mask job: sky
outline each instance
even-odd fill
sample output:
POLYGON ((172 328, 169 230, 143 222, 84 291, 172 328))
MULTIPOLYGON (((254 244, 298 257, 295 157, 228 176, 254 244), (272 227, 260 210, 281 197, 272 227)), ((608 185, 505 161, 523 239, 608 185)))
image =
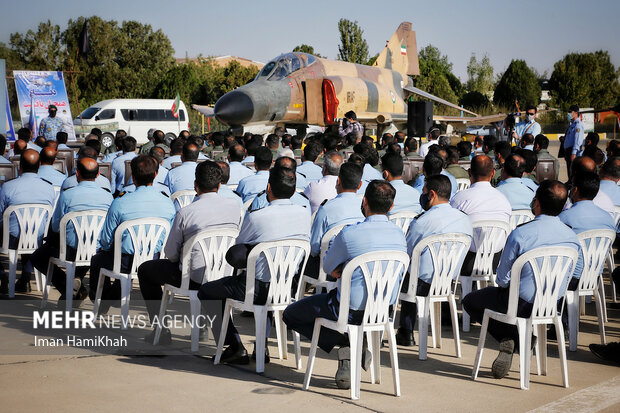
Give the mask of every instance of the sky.
POLYGON ((620 0, 575 1, 527 0, 509 2, 498 0, 438 0, 324 1, 239 0, 213 1, 108 0, 95 2, 80 0, 59 0, 52 7, 47 0, 11 1, 2 6, 3 23, 0 27, 0 42, 8 43, 11 33, 35 30, 39 22, 49 19, 64 30, 69 19, 81 16, 99 16, 106 20, 136 20, 162 30, 169 38, 177 57, 234 55, 265 63, 274 57, 303 43, 313 46, 317 53, 335 59, 338 54, 339 35, 337 24, 340 17, 356 21, 363 30, 371 55, 379 53, 402 21, 411 21, 417 36, 418 50, 429 44, 436 46, 453 63, 453 72, 463 81, 467 80, 467 65, 473 52, 479 58, 488 54, 496 75, 504 71, 512 59, 523 59, 540 73, 551 75, 554 63, 570 52, 591 52, 602 49, 608 51, 615 66, 620 66, 620 0))

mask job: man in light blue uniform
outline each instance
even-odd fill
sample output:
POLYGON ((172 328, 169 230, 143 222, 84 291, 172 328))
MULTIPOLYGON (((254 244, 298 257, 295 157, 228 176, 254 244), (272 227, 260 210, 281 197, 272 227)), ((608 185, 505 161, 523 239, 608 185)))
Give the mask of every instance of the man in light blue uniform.
POLYGON ((404 163, 402 157, 396 154, 388 153, 382 157, 381 161, 384 179, 388 181, 396 189, 396 194, 393 207, 388 214, 388 216, 403 211, 418 212, 422 209, 419 202, 420 196, 420 192, 412 187, 404 183, 402 176, 404 168, 404 163))
MULTIPOLYGON (((37 176, 40 158, 38 153, 31 149, 26 149, 20 156, 20 177, 6 182, 0 189, 0 224, 9 226, 9 248, 16 249, 19 241, 20 229, 17 218, 13 213, 10 218, 10 223, 2 222, 4 212, 9 206, 24 204, 42 204, 53 206, 56 196, 52 185, 37 176)), ((23 268, 21 277, 17 282, 15 288, 16 292, 30 292, 30 282, 32 267, 29 254, 21 256, 23 268)), ((3 286, 1 290, 8 291, 8 278, 5 273, 2 279, 3 286)), ((45 227, 42 224, 39 233, 39 238, 43 237, 45 227)))
POLYGON ((228 156, 230 171, 230 177, 228 185, 238 185, 239 181, 245 177, 250 176, 254 174, 254 172, 245 166, 241 164, 245 156, 245 149, 242 145, 237 143, 229 147, 228 156))
MULTIPOLYGON (((149 151, 149 156, 153 157, 157 162, 159 164, 157 174, 153 182, 153 187, 159 192, 170 198, 171 194, 168 187, 168 186, 165 182, 169 172, 162 164, 165 155, 165 151, 162 147, 158 146, 152 146, 149 151)), ((126 186, 124 186, 122 194, 124 193, 133 192, 137 189, 133 182, 133 178, 130 178, 126 186)))
POLYGON ((182 140, 177 138, 172 141, 170 145, 170 156, 167 158, 165 158, 162 164, 165 168, 169 170, 173 169, 172 166, 173 163, 182 163, 181 157, 183 150, 184 144, 182 140))
MULTIPOLYGON (((172 223, 176 211, 170 199, 154 189, 152 185, 158 166, 156 161, 148 155, 142 155, 132 158, 131 165, 132 176, 137 187, 136 191, 115 199, 110 206, 99 237, 99 244, 101 248, 91 259, 90 283, 89 296, 94 302, 100 270, 102 268, 112 269, 114 262, 114 254, 113 247, 115 231, 119 225, 126 221, 140 218, 157 217, 167 219, 172 223)), ((120 283, 116 280, 112 286, 110 280, 106 278, 102 295, 101 313, 105 313, 111 304, 111 300, 120 300, 120 283)), ((126 231, 122 238, 122 254, 121 271, 126 272, 130 270, 133 259, 134 247, 129 234, 126 231)), ((157 256, 163 243, 161 239, 155 249, 157 256)))
MULTIPOLYGON (((562 211, 567 198, 566 187, 560 181, 546 180, 541 183, 532 202, 532 211, 536 217, 533 221, 518 226, 508 237, 497 271, 496 281, 499 287, 489 287, 474 291, 463 298, 463 307, 470 315, 472 321, 481 323, 485 308, 504 313, 507 309, 512 266, 519 256, 536 248, 543 247, 565 246, 581 251, 580 244, 574 232, 557 217, 562 211)), ((491 367, 494 378, 504 378, 510 369, 513 352, 518 348, 519 337, 516 326, 490 320, 487 331, 499 342, 499 354, 491 367)), ((519 300, 517 308, 517 317, 530 317, 536 292, 536 287, 532 270, 528 265, 521 270, 519 289, 519 300)), ((573 273, 567 272, 562 281, 558 298, 562 298, 571 277, 581 273, 583 266, 583 258, 580 253, 573 273)))
POLYGON ((137 156, 135 152, 136 146, 136 139, 130 136, 126 136, 122 142, 123 154, 116 157, 112 162, 112 166, 111 183, 115 190, 115 193, 120 193, 125 185, 125 161, 131 160, 137 156))
POLYGON ((599 172, 600 182, 600 190, 604 192, 612 201, 615 206, 620 206, 620 187, 616 184, 620 178, 620 159, 616 158, 609 158, 601 168, 599 172))
POLYGON ((518 123, 515 127, 513 131, 513 137, 515 142, 519 142, 522 137, 526 134, 530 134, 534 137, 541 133, 541 127, 539 123, 535 120, 537 112, 537 108, 532 105, 527 107, 524 120, 518 123))
POLYGON ((267 147, 261 146, 255 150, 255 161, 254 161, 257 172, 253 175, 248 176, 240 180, 235 192, 240 195, 244 203, 253 198, 260 193, 266 190, 269 177, 269 171, 272 161, 272 152, 267 147))
MULTIPOLYGON (((424 212, 411 222, 407 237, 407 251, 409 255, 420 241, 429 236, 450 233, 461 233, 472 236, 472 225, 468 216, 462 212, 450 206, 449 201, 451 186, 449 179, 442 175, 432 175, 426 181, 421 198, 424 212)), ((397 344, 405 346, 414 346, 413 332, 417 315, 417 308, 415 303, 401 301, 400 325, 396 336, 397 344)), ((416 296, 428 296, 434 273, 434 268, 430 253, 427 249, 421 255, 416 296)), ((409 276, 407 276, 402 287, 403 291, 408 291, 409 281, 409 276)))
POLYGON ((194 190, 195 173, 199 151, 198 146, 193 143, 186 143, 183 148, 182 159, 182 164, 179 166, 170 170, 165 179, 164 184, 168 186, 170 193, 173 194, 178 191, 185 190, 194 190))
POLYGON ((446 172, 444 168, 445 164, 444 160, 439 156, 434 153, 430 153, 424 158, 423 168, 423 172, 416 180, 413 187, 415 189, 419 192, 422 192, 426 176, 431 176, 440 174, 445 176, 451 181, 451 192, 450 199, 456 194, 458 187, 456 180, 450 173, 446 172))
MULTIPOLYGON (((323 269, 334 278, 340 278, 343 269, 349 261, 365 253, 377 251, 399 251, 406 252, 407 246, 403 231, 388 220, 387 214, 392 206, 396 191, 390 184, 382 180, 373 180, 367 187, 362 203, 362 208, 366 217, 365 221, 345 227, 334 239, 324 258, 323 269)), ((316 294, 291 304, 284 312, 283 319, 287 326, 307 338, 311 340, 316 317, 322 317, 334 320, 338 319, 340 292, 340 281, 338 287, 325 294, 316 294)), ((339 366, 335 379, 339 388, 350 388, 350 357, 348 337, 334 330, 322 328, 318 341, 318 346, 328 353, 337 345, 341 346, 338 351, 339 366)), ((361 324, 367 297, 365 282, 361 270, 357 268, 352 275, 350 297, 349 324, 361 324)), ((363 366, 367 366, 370 361, 369 355, 364 352, 363 366)), ((391 301, 395 303, 398 292, 395 288, 391 301)))
POLYGON ((58 132, 64 131, 63 121, 56 116, 57 112, 57 107, 52 104, 48 106, 48 110, 49 116, 41 120, 38 131, 40 135, 44 136, 47 140, 51 141, 55 141, 58 132))
MULTIPOLYGON (((243 207, 243 202, 240 196, 226 185, 229 179, 229 175, 230 171, 228 163, 224 161, 217 161, 216 163, 221 169, 222 173, 221 180, 222 178, 221 184, 217 193, 221 196, 228 198, 233 199, 239 203, 240 207, 243 207)), ((246 213, 243 210, 242 213, 246 213)))
POLYGON ((72 148, 67 145, 68 136, 67 132, 62 131, 57 133, 56 138, 57 146, 57 150, 71 150, 72 148))
POLYGON ((383 180, 381 173, 373 167, 377 165, 379 160, 377 151, 369 143, 360 142, 353 147, 354 153, 360 155, 364 162, 362 166, 363 167, 362 184, 357 193, 360 195, 364 195, 366 187, 371 180, 383 180))
POLYGON ((535 194, 532 189, 523 183, 522 177, 525 170, 525 160, 519 155, 513 154, 508 157, 504 163, 502 170, 502 179, 497 186, 497 190, 501 192, 508 200, 513 210, 529 210, 531 202, 535 194))
POLYGON ((65 181, 66 175, 53 167, 54 162, 56 157, 57 151, 51 147, 46 147, 41 150, 40 155, 40 166, 38 172, 38 176, 43 179, 49 182, 54 186, 61 187, 64 181, 65 181))
MULTIPOLYGON (((59 256, 60 228, 60 221, 68 213, 77 211, 96 210, 102 210, 107 211, 113 200, 111 193, 94 183, 99 171, 97 161, 88 157, 82 157, 77 162, 76 173, 78 181, 78 185, 61 192, 51 220, 51 231, 48 235, 44 244, 39 247, 32 255, 32 261, 35 267, 43 273, 47 273, 49 258, 59 256)), ((76 268, 73 289, 74 306, 76 306, 88 295, 88 290, 82 285, 82 281, 88 270, 89 266, 81 266, 76 268)), ((69 222, 66 229, 67 257, 70 261, 75 258, 78 244, 77 236, 73 224, 69 222)), ((66 298, 66 272, 54 265, 52 282, 61 294, 60 302, 66 298)))
MULTIPOLYGON (((87 146, 82 146, 76 155, 78 156, 77 161, 78 161, 82 158, 87 157, 92 159, 97 160, 97 154, 96 150, 91 147, 87 146)), ((61 191, 68 190, 66 189, 72 188, 78 185, 77 175, 73 174, 64 180, 61 187, 61 191)), ((111 193, 111 188, 110 181, 105 177, 100 174, 95 178, 95 183, 102 188, 111 193)))
MULTIPOLYGON (((247 212, 251 212, 266 207, 269 203, 266 191, 257 195, 252 202, 247 212)), ((281 157, 275 160, 274 166, 286 168, 296 172, 296 161, 289 157, 281 157)), ((293 204, 305 207, 309 210, 311 210, 310 202, 305 196, 298 192, 295 192, 290 198, 290 200, 293 204)), ((296 174, 296 180, 298 175, 296 174)))
POLYGON ((322 179, 323 175, 321 167, 315 164, 316 159, 323 153, 323 145, 318 141, 311 141, 304 149, 302 160, 302 164, 297 168, 297 172, 304 176, 307 182, 316 181, 322 179))
MULTIPOLYGON (((289 198, 295 193, 295 175, 292 169, 275 165, 270 174, 267 190, 269 205, 261 209, 248 214, 244 220, 235 245, 228 250, 226 257, 228 263, 237 269, 246 268, 249 252, 258 244, 264 242, 291 239, 300 239, 309 240, 310 226, 310 209, 292 204, 289 198)), ((203 284, 199 290, 198 297, 202 300, 221 300, 223 306, 227 297, 243 301, 245 296, 246 276, 242 275, 224 278, 203 284)), ((228 325, 225 341, 226 348, 221 357, 221 363, 240 364, 249 364, 248 354, 231 319, 228 325)), ((263 305, 266 301, 269 290, 271 275, 264 258, 260 256, 256 263, 256 279, 247 281, 255 283, 254 296, 254 304, 263 305)), ((271 320, 267 322, 267 338, 271 320)), ((265 361, 269 360, 266 353, 265 361)))
POLYGON ((579 117, 579 107, 576 105, 571 105, 567 114, 570 124, 566 132, 563 144, 565 154, 564 155, 567 167, 568 176, 571 176, 571 163, 577 156, 581 156, 583 152, 585 138, 584 131, 584 127, 579 117))
MULTIPOLYGON (((110 163, 119 156, 122 155, 122 142, 126 136, 126 132, 119 130, 116 134, 114 141, 114 148, 116 151, 108 153, 103 159, 103 162, 110 163)), ((111 147, 107 150, 112 150, 113 148, 111 147)))

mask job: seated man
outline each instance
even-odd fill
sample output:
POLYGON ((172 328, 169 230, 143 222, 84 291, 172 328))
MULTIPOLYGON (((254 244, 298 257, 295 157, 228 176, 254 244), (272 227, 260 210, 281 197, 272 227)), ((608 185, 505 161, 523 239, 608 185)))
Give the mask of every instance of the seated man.
POLYGON ((369 144, 362 141, 354 146, 354 153, 360 155, 364 162, 363 166, 362 185, 358 191, 359 195, 365 194, 365 189, 369 182, 373 180, 382 180, 383 178, 380 172, 375 167, 379 161, 377 150, 369 144))
MULTIPOLYGON (((294 159, 286 156, 277 158, 274 164, 274 167, 281 167, 289 169, 296 174, 296 183, 300 176, 300 175, 296 173, 296 169, 297 165, 294 159)), ((252 212, 265 207, 269 203, 266 190, 256 196, 248 209, 248 212, 252 212)), ((308 209, 310 212, 310 204, 308 199, 302 194, 296 191, 290 198, 290 200, 293 204, 301 206, 308 209)))
POLYGON ((112 175, 111 180, 116 194, 120 193, 125 185, 125 160, 131 160, 137 156, 135 152, 136 148, 136 139, 130 136, 126 136, 122 142, 122 149, 123 153, 115 158, 112 162, 112 175))
POLYGON ((194 190, 195 171, 196 169, 198 156, 200 152, 198 146, 192 143, 186 143, 183 147, 183 151, 181 156, 182 164, 179 166, 170 170, 164 182, 168 187, 170 194, 183 190, 194 190))
MULTIPOLYGON (((89 158, 97 161, 97 154, 96 150, 88 146, 84 146, 80 148, 77 154, 77 161, 83 158, 89 158)), ((95 182, 98 186, 107 191, 111 193, 111 185, 109 180, 103 175, 100 174, 96 176, 95 182)), ((78 185, 77 175, 73 174, 64 180, 61 187, 61 191, 64 191, 70 188, 72 188, 78 185)))
POLYGON ((265 190, 267 186, 269 176, 269 172, 272 162, 272 153, 267 147, 261 146, 256 149, 254 153, 254 159, 255 167, 257 172, 253 175, 248 176, 240 180, 237 189, 234 191, 241 197, 243 202, 246 202, 265 190))
POLYGON ((469 179, 468 171, 459 165, 459 152, 456 146, 448 146, 446 149, 448 157, 447 158, 447 167, 445 168, 446 172, 450 173, 456 179, 469 179))
MULTIPOLYGON (((181 283, 181 261, 184 243, 198 232, 213 229, 223 229, 227 228, 238 229, 240 218, 241 209, 237 201, 220 196, 217 192, 221 184, 222 171, 216 163, 211 161, 204 161, 195 168, 195 189, 198 194, 192 203, 178 211, 175 218, 166 244, 164 248, 166 259, 157 259, 143 263, 138 269, 138 275, 141 293, 145 301, 151 323, 158 314, 162 297, 162 287, 165 283, 179 287, 181 283)), ((190 267, 190 289, 197 290, 201 286, 206 265, 200 247, 196 246, 192 252, 190 267)), ((170 343, 171 335, 169 328, 164 328, 160 339, 162 344, 170 343)), ((149 343, 153 342, 155 330, 144 339, 149 343)))
MULTIPOLYGON (((413 186, 419 193, 421 193, 425 182, 425 178, 431 176, 440 174, 448 177, 451 183, 451 200, 457 192, 458 185, 454 177, 444 169, 445 161, 436 151, 433 150, 428 153, 423 162, 422 174, 417 177, 413 186)), ((437 145, 433 145, 431 148, 435 147, 437 145)))
POLYGON ((616 207, 620 206, 620 187, 616 184, 620 178, 620 159, 613 158, 605 162, 599 172, 600 182, 600 190, 608 196, 616 207))
POLYGON ((68 139, 68 135, 67 132, 65 132, 61 131, 56 134, 57 150, 71 150, 71 149, 67 144, 68 139))
MULTIPOLYGON (((172 223, 175 213, 175 209, 170 199, 153 188, 152 184, 157 172, 158 166, 154 158, 147 155, 140 155, 133 158, 131 162, 132 177, 137 188, 134 192, 125 194, 115 199, 110 206, 101 231, 99 239, 100 250, 91 258, 91 264, 89 290, 89 297, 94 303, 100 270, 101 268, 112 269, 114 262, 114 238, 117 227, 125 221, 141 218, 156 217, 167 219, 172 223)), ((119 300, 121 296, 120 282, 116 279, 112 286, 109 278, 106 278, 103 289, 100 313, 106 313, 113 301, 119 300)), ((129 234, 125 233, 122 238, 122 254, 121 271, 126 272, 130 270, 134 254, 134 247, 129 234)), ((161 239, 155 249, 156 257, 163 246, 161 239)))
MULTIPOLYGON (((37 176, 40 157, 38 152, 32 149, 25 149, 20 158, 20 164, 19 177, 4 183, 0 190, 0 229, 5 225, 9 225, 9 248, 16 249, 19 241, 20 229, 17 218, 13 213, 10 218, 10 223, 3 222, 3 214, 9 206, 24 204, 45 204, 53 207, 56 197, 53 185, 37 176)), ((32 273, 32 265, 30 261, 30 254, 23 254, 21 258, 22 262, 22 273, 15 286, 15 292, 30 292, 30 280, 32 273)), ((5 293, 8 291, 8 275, 2 271, 2 286, 0 290, 5 293)), ((43 238, 44 228, 42 225, 39 232, 39 238, 43 238)))
POLYGON ((404 167, 402 156, 391 153, 386 153, 381 159, 382 170, 384 179, 391 183, 396 191, 396 195, 394 200, 394 204, 388 215, 404 211, 417 212, 421 212, 420 201, 420 192, 405 183, 402 178, 404 167))
MULTIPOLYGON (((163 148, 159 146, 154 146, 150 148, 148 155, 155 159, 158 165, 158 169, 157 174, 153 182, 153 186, 156 190, 169 197, 171 195, 168 187, 165 183, 167 176, 169 171, 162 165, 164 159, 165 153, 163 148)), ((123 193, 134 192, 136 188, 132 178, 130 178, 127 185, 123 189, 123 193)))
MULTIPOLYGON (((368 184, 362 203, 362 209, 366 219, 362 222, 346 227, 335 237, 324 258, 323 269, 334 278, 340 278, 343 269, 349 261, 365 253, 377 251, 406 251, 407 247, 404 234, 400 228, 388 220, 387 215, 392 206, 396 192, 390 184, 384 181, 374 180, 368 184)), ((333 320, 338 320, 340 293, 340 282, 336 288, 324 294, 316 294, 298 301, 287 307, 283 314, 283 319, 287 326, 307 338, 311 339, 316 318, 321 317, 333 320)), ((337 345, 341 346, 338 351, 339 366, 335 378, 338 387, 345 389, 350 387, 350 354, 348 337, 334 330, 322 327, 318 341, 318 346, 328 353, 337 345)), ((359 325, 363 318, 367 295, 363 274, 360 269, 356 269, 351 278, 349 323, 359 325)), ((367 366, 371 358, 364 352, 363 366, 367 366)), ((396 302, 398 291, 394 290, 392 297, 392 303, 396 302)))
MULTIPOLYGON (((586 172, 596 172, 596 165, 594 160, 586 156, 581 156, 575 158, 571 163, 571 173, 569 181, 566 185, 572 186, 573 179, 577 173, 586 172)), ((614 203, 604 190, 599 187, 599 191, 593 200, 594 204, 609 213, 613 217, 615 213, 614 203)), ((571 203, 570 199, 567 199, 567 204, 565 205, 565 209, 569 209, 571 203)))
MULTIPOLYGON (((77 211, 96 210, 107 210, 114 199, 109 191, 105 190, 96 184, 95 180, 99 173, 98 163, 94 159, 87 157, 82 157, 77 161, 76 172, 78 185, 61 192, 55 209, 51 219, 51 231, 42 245, 32 254, 32 262, 39 271, 46 274, 50 257, 59 257, 60 225, 61 219, 68 213, 77 211)), ((88 270, 89 266, 81 266, 76 268, 73 289, 74 306, 79 306, 82 300, 87 296, 88 290, 82 285, 82 281, 88 270)), ((66 236, 67 250, 67 260, 75 259, 78 244, 77 235, 72 223, 68 223, 66 236)), ((66 272, 55 265, 52 279, 52 283, 61 294, 59 301, 66 299, 66 272)), ((47 149, 46 147, 41 154, 47 149)))
MULTIPOLYGON (((574 232, 558 218, 566 201, 567 195, 566 187, 560 181, 546 180, 541 183, 532 202, 532 211, 536 217, 533 221, 521 225, 511 232, 506 243, 497 272, 496 282, 500 287, 488 287, 474 291, 463 298, 463 309, 469 313, 472 321, 482 323, 485 308, 505 313, 507 309, 512 265, 523 254, 538 247, 567 246, 580 252, 580 244, 574 232)), ((491 367, 494 378, 502 378, 506 376, 510 368, 514 351, 519 348, 518 343, 519 338, 516 326, 502 323, 491 319, 488 326, 488 333, 499 342, 499 354, 491 367)), ((536 290, 532 269, 526 265, 521 271, 517 317, 530 317, 536 290)), ((582 254, 576 264, 573 274, 567 273, 563 279, 558 298, 561 299, 572 275, 581 273, 583 266, 582 254)))
POLYGON ((531 150, 523 149, 516 152, 522 156, 525 161, 525 171, 524 175, 522 179, 524 184, 529 187, 535 192, 538 186, 536 175, 537 157, 535 153, 531 150))
POLYGON ((297 168, 297 172, 303 175, 308 182, 320 180, 323 176, 322 172, 322 168, 314 163, 323 152, 323 145, 318 141, 313 141, 304 148, 302 159, 302 164, 297 168))
POLYGON ((226 182, 228 182, 230 174, 230 170, 228 162, 223 161, 217 161, 216 163, 220 168, 222 172, 221 179, 221 184, 218 193, 220 196, 228 198, 233 199, 238 203, 241 208, 243 207, 243 202, 240 196, 226 185, 226 182))
MULTIPOLYGON (((230 248, 226 256, 227 261, 236 269, 246 268, 248 255, 253 247, 262 242, 290 239, 309 239, 310 225, 310 212, 308 208, 304 208, 293 204, 290 199, 295 191, 295 173, 291 169, 275 165, 271 171, 267 188, 268 205, 260 209, 247 214, 244 220, 235 246, 230 248)), ((246 275, 237 276, 225 277, 221 279, 203 284, 200 288, 198 296, 201 300, 222 300, 223 307, 227 298, 231 298, 244 301, 245 295, 246 275)), ((231 318, 228 327, 224 344, 228 346, 221 356, 221 363, 242 364, 249 364, 249 358, 231 318)), ((265 304, 269 290, 270 274, 263 257, 256 262, 256 279, 249 282, 255 282, 254 297, 254 304, 259 305, 265 304)), ((270 326, 271 320, 266 324, 270 326)))
POLYGON ((66 177, 66 175, 53 167, 54 162, 57 154, 56 150, 50 147, 45 147, 40 152, 40 165, 38 173, 39 177, 49 182, 54 186, 61 187, 66 177))
POLYGON ((245 166, 241 164, 245 156, 245 149, 242 144, 236 143, 229 147, 228 154, 228 158, 230 170, 230 178, 227 184, 230 185, 238 185, 241 179, 254 174, 254 172, 245 166))
POLYGON ((163 161, 162 166, 169 170, 173 169, 172 166, 173 163, 182 163, 181 156, 183 151, 184 143, 182 139, 177 139, 172 140, 170 147, 170 156, 163 161))
POLYGON ((522 177, 525 171, 525 161, 520 155, 514 154, 508 157, 504 163, 502 170, 502 179, 497 186, 497 190, 503 194, 509 202, 513 210, 529 210, 531 202, 535 194, 531 188, 523 183, 522 177))
POLYGON ((544 160, 552 160, 554 164, 555 179, 558 179, 560 168, 559 164, 559 160, 550 154, 548 150, 549 140, 546 136, 542 134, 535 135, 534 146, 534 151, 537 156, 537 161, 544 160))
MULTIPOLYGON (((410 255, 417 244, 423 239, 430 236, 448 233, 462 233, 472 236, 472 226, 469 217, 460 211, 451 207, 449 201, 451 184, 448 178, 442 175, 434 175, 427 178, 422 197, 422 208, 426 211, 412 221, 406 237, 408 254, 410 255)), ((413 332, 417 315, 417 308, 415 303, 401 301, 400 325, 396 336, 397 344, 405 346, 414 346, 413 332)), ((428 296, 434 273, 434 268, 430 254, 428 250, 421 254, 416 296, 428 296)), ((407 291, 409 280, 408 275, 402 286, 403 291, 407 291)))
POLYGON ((308 198, 313 214, 323 202, 327 200, 333 199, 337 194, 336 184, 341 166, 343 162, 342 156, 337 151, 330 151, 324 155, 324 162, 322 170, 323 176, 320 180, 316 181, 310 182, 304 191, 304 195, 308 198))

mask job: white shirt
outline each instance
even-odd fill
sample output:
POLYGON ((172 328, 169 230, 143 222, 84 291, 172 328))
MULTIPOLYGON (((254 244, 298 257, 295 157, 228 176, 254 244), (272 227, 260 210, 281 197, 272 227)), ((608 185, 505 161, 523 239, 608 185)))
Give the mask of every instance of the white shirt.
POLYGON ((419 155, 423 157, 425 157, 428 153, 428 148, 433 145, 436 145, 438 142, 438 140, 431 140, 421 145, 419 151, 419 155))
POLYGON ((320 180, 311 182, 304 191, 304 195, 308 198, 311 206, 311 212, 314 213, 325 200, 329 200, 335 198, 337 195, 336 184, 338 177, 331 175, 326 175, 320 180))
POLYGON ((451 206, 463 212, 468 215, 473 223, 485 220, 498 220, 510 223, 512 208, 510 203, 506 197, 498 190, 492 187, 489 181, 481 181, 473 184, 468 189, 457 192, 450 202, 451 206))

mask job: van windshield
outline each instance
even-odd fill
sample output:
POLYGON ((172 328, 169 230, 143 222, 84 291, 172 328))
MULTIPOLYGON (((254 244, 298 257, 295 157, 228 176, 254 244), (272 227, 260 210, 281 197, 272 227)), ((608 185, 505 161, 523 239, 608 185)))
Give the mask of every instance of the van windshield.
POLYGON ((89 107, 81 113, 78 117, 78 118, 85 119, 90 119, 102 108, 94 107, 89 107))

